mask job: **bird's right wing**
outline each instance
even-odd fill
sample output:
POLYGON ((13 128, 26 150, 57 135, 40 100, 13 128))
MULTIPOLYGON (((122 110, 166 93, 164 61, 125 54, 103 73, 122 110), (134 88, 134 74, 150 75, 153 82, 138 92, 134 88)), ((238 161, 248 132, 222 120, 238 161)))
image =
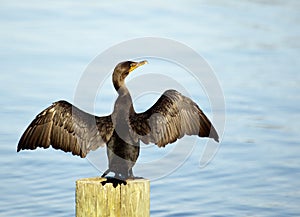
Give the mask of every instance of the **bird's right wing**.
POLYGON ((101 146, 105 145, 112 135, 113 131, 113 124, 111 120, 111 116, 98 117, 87 113, 79 109, 73 105, 65 101, 59 101, 54 103, 49 107, 42 111, 30 124, 23 134, 18 144, 17 151, 25 149, 35 149, 38 147, 49 148, 50 144, 54 149, 60 149, 66 152, 72 152, 73 155, 78 155, 82 157, 86 156, 90 150, 94 150, 101 146))

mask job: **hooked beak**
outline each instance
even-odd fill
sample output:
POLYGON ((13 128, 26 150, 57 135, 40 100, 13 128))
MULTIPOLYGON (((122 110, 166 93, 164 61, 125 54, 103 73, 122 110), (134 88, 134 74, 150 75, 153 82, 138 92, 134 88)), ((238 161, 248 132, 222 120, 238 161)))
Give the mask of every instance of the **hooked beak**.
POLYGON ((130 72, 143 65, 148 64, 148 61, 145 60, 143 61, 131 63, 131 65, 129 71, 130 72))

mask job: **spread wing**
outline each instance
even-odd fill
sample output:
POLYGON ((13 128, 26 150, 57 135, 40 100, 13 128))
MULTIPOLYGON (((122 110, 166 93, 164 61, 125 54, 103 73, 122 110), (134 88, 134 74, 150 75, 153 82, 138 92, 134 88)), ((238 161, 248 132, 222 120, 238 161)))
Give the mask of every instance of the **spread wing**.
POLYGON ((219 141, 219 137, 213 125, 196 103, 189 98, 184 96, 175 90, 167 90, 150 109, 143 113, 136 114, 131 120, 131 126, 134 132, 138 134, 139 138, 145 143, 154 143, 160 147, 163 147, 168 144, 174 142, 185 135, 197 135, 201 137, 209 137, 218 142, 219 141))
POLYGON ((66 101, 59 101, 54 103, 39 114, 35 118, 24 132, 18 144, 17 151, 25 149, 35 149, 38 147, 49 148, 51 146, 56 149, 60 149, 66 152, 72 152, 73 155, 78 155, 82 157, 86 156, 90 150, 94 150, 103 145, 111 138, 113 131, 113 125, 110 116, 98 117, 87 113, 79 109, 66 101))

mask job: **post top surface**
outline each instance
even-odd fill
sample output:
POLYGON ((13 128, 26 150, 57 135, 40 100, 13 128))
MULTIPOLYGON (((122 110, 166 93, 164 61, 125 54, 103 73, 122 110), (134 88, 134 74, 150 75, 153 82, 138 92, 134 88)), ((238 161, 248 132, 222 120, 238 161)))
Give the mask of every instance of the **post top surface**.
MULTIPOLYGON (((92 177, 88 178, 86 178, 78 179, 76 182, 94 183, 97 183, 98 181, 99 184, 104 181, 107 181, 107 178, 99 177, 92 177)), ((127 184, 130 183, 135 183, 150 182, 150 180, 142 178, 138 178, 136 179, 128 179, 126 180, 127 184)))

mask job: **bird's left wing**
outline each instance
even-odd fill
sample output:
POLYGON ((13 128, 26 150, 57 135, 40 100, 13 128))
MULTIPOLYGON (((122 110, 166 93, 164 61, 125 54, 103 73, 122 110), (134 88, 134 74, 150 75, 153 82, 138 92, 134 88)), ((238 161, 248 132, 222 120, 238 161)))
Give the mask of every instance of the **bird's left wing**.
POLYGON ((113 131, 113 125, 111 120, 111 116, 98 117, 87 113, 79 109, 73 105, 65 101, 59 101, 54 103, 39 114, 36 117, 31 123, 22 135, 18 144, 17 151, 25 149, 35 149, 38 147, 49 148, 51 144, 53 148, 62 150, 66 152, 72 152, 73 155, 78 155, 84 158, 90 150, 94 150, 101 146, 105 145, 112 135, 113 131))
POLYGON ((168 144, 174 142, 185 135, 197 135, 201 137, 209 137, 218 142, 219 141, 219 137, 213 125, 196 103, 189 98, 184 96, 175 90, 166 90, 164 93, 152 107, 143 113, 136 114, 131 119, 131 126, 133 133, 137 134, 137 137, 141 139, 145 143, 155 143, 158 147, 163 147, 168 144))

